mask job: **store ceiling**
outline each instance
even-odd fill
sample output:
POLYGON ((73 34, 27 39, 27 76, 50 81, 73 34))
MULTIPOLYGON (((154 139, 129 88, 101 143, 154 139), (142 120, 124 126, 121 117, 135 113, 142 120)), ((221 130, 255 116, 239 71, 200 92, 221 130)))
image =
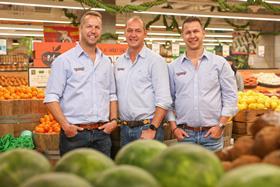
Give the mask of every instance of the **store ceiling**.
MULTIPOLYGON (((39 38, 42 37, 43 21, 54 21, 64 23, 71 22, 65 16, 62 8, 50 8, 53 6, 68 6, 68 9, 77 14, 81 14, 82 10, 73 9, 73 7, 82 7, 79 3, 73 0, 28 0, 28 4, 38 4, 35 6, 11 5, 11 3, 27 3, 27 0, 0 0, 0 37, 10 37, 3 34, 5 33, 16 34, 20 33, 23 35, 33 34, 39 38), (30 28, 30 30, 23 30, 19 28, 30 28), (18 27, 13 29, 6 29, 9 27, 18 27), (43 5, 47 5, 47 7, 43 7, 43 5), (21 21, 18 19, 26 19, 21 21), (9 19, 15 19, 13 21, 9 19)), ((167 0, 173 9, 162 8, 167 4, 160 6, 154 7, 148 11, 181 13, 181 15, 175 17, 180 26, 186 16, 183 14, 190 13, 195 15, 200 14, 206 14, 210 16, 224 15, 239 16, 246 16, 250 18, 263 17, 279 19, 279 21, 250 21, 251 25, 249 30, 275 31, 280 31, 280 13, 275 14, 275 13, 260 8, 256 13, 251 12, 245 13, 220 13, 215 9, 212 13, 210 9, 213 6, 218 6, 218 4, 211 0, 167 0)), ((212 28, 233 28, 224 21, 224 19, 218 18, 212 18, 209 27, 212 28)), ((108 0, 105 2, 114 3, 121 5, 133 4, 137 5, 145 2, 149 2, 152 0, 108 0)), ((124 24, 127 18, 132 14, 116 15, 116 24, 124 24)), ((156 16, 149 14, 138 14, 147 22, 151 21, 156 16)), ((236 19, 229 19, 236 24, 242 24, 247 23, 248 20, 236 19)), ((164 32, 166 29, 152 28, 150 32, 164 32)), ((164 21, 160 20, 153 25, 162 26, 164 21)), ((124 29, 121 27, 115 27, 116 31, 120 33, 124 29)), ((226 1, 235 4, 242 2, 239 0, 233 0, 231 1, 226 1)), ((280 3, 280 0, 270 0, 273 2, 280 3)), ((207 17, 201 19, 204 23, 207 19, 207 17)), ((166 21, 170 22, 170 16, 168 16, 166 21)), ((280 4, 274 4, 274 6, 280 7, 280 4)), ((109 22, 104 24, 110 24, 109 22)))

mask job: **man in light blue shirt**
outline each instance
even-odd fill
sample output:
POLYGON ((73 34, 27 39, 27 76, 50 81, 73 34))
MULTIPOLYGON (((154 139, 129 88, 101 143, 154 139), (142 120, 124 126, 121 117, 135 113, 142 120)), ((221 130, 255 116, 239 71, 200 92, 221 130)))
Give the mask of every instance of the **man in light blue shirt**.
POLYGON ((62 129, 60 140, 60 151, 61 155, 73 149, 83 147, 88 147, 97 149, 110 157, 111 145, 110 133, 117 125, 116 119, 117 117, 117 102, 116 91, 113 67, 109 58, 102 53, 96 46, 96 44, 101 35, 102 23, 102 19, 100 14, 93 11, 88 11, 81 18, 79 30, 80 32, 80 39, 79 44, 75 47, 56 58, 51 67, 51 74, 49 78, 44 102, 50 111, 61 125, 62 129))
POLYGON ((117 59, 115 66, 115 71, 117 90, 120 117, 121 121, 121 146, 138 139, 152 139, 163 140, 163 129, 161 123, 171 105, 172 102, 169 89, 168 70, 167 65, 163 58, 146 47, 144 45, 144 39, 146 36, 146 31, 143 21, 138 17, 132 17, 127 22, 125 30, 126 41, 127 41, 129 48, 124 54, 117 59))
POLYGON ((237 91, 235 78, 230 66, 224 58, 206 51, 203 46, 203 41, 205 34, 204 30, 199 19, 195 17, 189 17, 184 22, 182 26, 182 35, 187 49, 185 53, 169 65, 169 72, 171 92, 175 113, 169 111, 169 119, 171 126, 171 128, 178 141, 196 143, 202 145, 211 150, 217 151, 223 148, 223 139, 222 135, 224 127, 230 117, 234 115, 237 111, 237 91))

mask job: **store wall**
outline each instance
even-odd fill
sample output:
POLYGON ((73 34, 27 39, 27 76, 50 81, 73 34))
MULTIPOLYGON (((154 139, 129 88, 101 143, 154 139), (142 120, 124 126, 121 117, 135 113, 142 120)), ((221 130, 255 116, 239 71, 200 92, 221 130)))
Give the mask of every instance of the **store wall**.
MULTIPOLYGON (((264 46, 265 50, 264 53, 264 57, 260 56, 259 57, 258 50, 257 48, 257 54, 255 55, 250 55, 249 59, 249 63, 252 68, 274 68, 275 66, 275 50, 276 52, 275 44, 278 42, 275 42, 275 36, 270 36, 262 35, 264 36, 260 36, 258 40, 258 46, 264 46)), ((280 55, 279 53, 278 55, 280 55)))
POLYGON ((274 51, 275 55, 275 66, 276 68, 280 68, 280 35, 276 35, 278 36, 275 36, 275 47, 274 51))

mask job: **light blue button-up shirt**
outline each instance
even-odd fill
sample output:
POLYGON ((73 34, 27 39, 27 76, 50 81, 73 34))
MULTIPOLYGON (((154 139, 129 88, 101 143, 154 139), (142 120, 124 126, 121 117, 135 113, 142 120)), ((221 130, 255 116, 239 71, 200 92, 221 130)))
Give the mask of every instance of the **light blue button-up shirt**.
POLYGON ((164 59, 160 56, 152 51, 148 48, 144 46, 137 56, 135 61, 133 64, 130 58, 128 52, 125 53, 117 59, 115 66, 115 71, 117 90, 118 101, 120 117, 123 120, 136 120, 151 119, 153 118, 156 106, 160 107, 164 109, 170 109, 172 101, 170 94, 170 90, 168 76, 168 70, 167 65, 164 59))
POLYGON ((56 101, 59 102, 63 112, 69 123, 74 124, 78 124, 103 121, 109 121, 110 101, 117 100, 113 65, 108 57, 103 54, 98 48, 96 51, 96 60, 95 64, 84 51, 78 43, 77 46, 73 48, 56 58, 51 67, 51 74, 48 81, 44 103, 56 101))
MULTIPOLYGON (((200 60, 198 68, 196 69, 190 60, 184 54, 168 65, 170 81, 171 93, 176 114, 176 123, 179 124, 187 123, 191 126, 212 126, 218 124, 220 116, 233 116, 237 111, 237 89, 234 74, 229 64, 225 59, 204 50, 204 52, 200 60)), ((171 112, 169 112, 169 120, 171 121, 175 120, 171 112)))

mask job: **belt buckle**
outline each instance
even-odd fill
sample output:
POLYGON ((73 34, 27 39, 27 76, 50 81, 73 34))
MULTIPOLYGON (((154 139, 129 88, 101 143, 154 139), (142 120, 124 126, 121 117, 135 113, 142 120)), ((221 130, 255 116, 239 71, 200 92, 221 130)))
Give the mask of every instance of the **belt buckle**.
POLYGON ((143 120, 143 122, 145 125, 150 124, 150 119, 147 119, 143 120))

